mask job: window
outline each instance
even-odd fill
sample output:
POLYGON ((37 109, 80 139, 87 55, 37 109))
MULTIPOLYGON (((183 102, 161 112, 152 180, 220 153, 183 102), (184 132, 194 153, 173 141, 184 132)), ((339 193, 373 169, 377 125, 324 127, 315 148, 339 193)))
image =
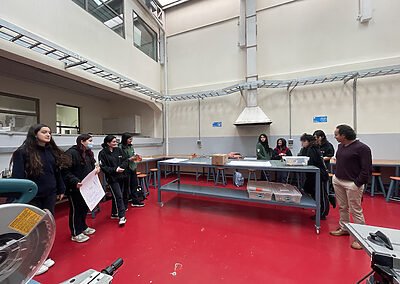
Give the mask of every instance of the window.
POLYGON ((87 11, 92 15, 98 19, 108 27, 114 31, 122 37, 124 37, 124 13, 123 0, 71 0, 87 11))
POLYGON ((80 132, 80 111, 79 107, 69 106, 60 104, 56 104, 56 114, 57 118, 56 120, 57 134, 79 134, 80 132))
POLYGON ((134 11, 133 13, 134 34, 133 37, 134 41, 134 45, 154 60, 157 61, 157 33, 152 30, 134 11))
POLYGON ((39 101, 35 99, 7 94, 3 93, 0 93, 0 132, 14 131, 21 132, 27 132, 30 126, 38 123, 39 119, 39 101))

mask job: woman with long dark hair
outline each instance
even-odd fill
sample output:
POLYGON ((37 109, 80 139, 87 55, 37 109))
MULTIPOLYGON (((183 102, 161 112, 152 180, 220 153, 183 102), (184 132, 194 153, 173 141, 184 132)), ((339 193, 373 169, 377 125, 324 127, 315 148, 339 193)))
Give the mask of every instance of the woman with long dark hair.
MULTIPOLYGON (((287 143, 285 139, 284 138, 280 138, 277 140, 277 144, 273 152, 272 159, 275 160, 282 160, 284 156, 292 156, 291 150, 287 147, 287 143)), ((278 171, 277 174, 277 182, 286 183, 287 183, 288 176, 288 172, 284 172, 278 171)))
POLYGON ((101 170, 104 172, 107 182, 110 186, 112 194, 112 206, 111 219, 119 219, 119 225, 121 226, 126 223, 125 211, 128 209, 125 206, 123 198, 125 171, 128 166, 128 160, 125 156, 122 150, 118 147, 118 143, 116 137, 112 135, 107 135, 104 139, 104 141, 102 145, 103 149, 99 152, 99 161, 101 170))
MULTIPOLYGON (((68 157, 56 144, 53 140, 50 127, 44 124, 37 124, 30 127, 25 140, 21 146, 13 153, 12 162, 13 160, 12 178, 30 179, 37 184, 38 190, 37 194, 30 203, 31 204, 41 209, 47 209, 54 215, 56 200, 62 200, 65 190, 65 186, 61 174, 61 169, 65 167, 69 166, 70 161, 68 157)), ((49 258, 39 270, 36 275, 42 274, 47 271, 49 267, 54 266, 54 261, 49 258)))
POLYGON ((329 171, 330 169, 330 161, 333 156, 334 156, 335 152, 333 145, 328 141, 325 133, 321 130, 316 130, 313 134, 314 137, 319 148, 326 166, 329 171))
MULTIPOLYGON (((93 151, 92 153, 93 141, 92 136, 88 134, 80 134, 76 140, 76 144, 67 150, 66 153, 70 156, 72 161, 71 166, 63 170, 63 176, 66 187, 67 188, 66 193, 70 202, 69 223, 71 234, 71 240, 80 243, 90 240, 88 235, 94 234, 96 230, 89 227, 86 223, 86 217, 89 210, 80 192, 80 189, 82 185, 81 181, 91 172, 95 169, 95 162, 93 151)), ((100 169, 97 167, 97 174, 100 169)))
MULTIPOLYGON (((136 171, 137 165, 136 161, 141 157, 135 153, 132 143, 133 137, 134 136, 130 133, 126 133, 128 132, 122 134, 120 147, 128 160, 128 167, 126 170, 126 176, 125 183, 124 187, 127 192, 125 193, 129 194, 132 200, 131 207, 142 207, 145 205, 142 201, 142 199, 139 195, 138 188, 138 183, 136 171)), ((124 200, 126 204, 125 205, 126 207, 128 202, 124 200)))
MULTIPOLYGON (((322 220, 325 220, 329 212, 329 205, 327 192, 326 187, 326 182, 328 179, 328 173, 321 155, 321 153, 313 135, 307 134, 306 133, 301 136, 300 140, 302 144, 302 148, 299 155, 309 157, 308 165, 314 166, 320 169, 320 205, 320 215, 322 220)), ((303 187, 304 191, 309 194, 315 199, 315 174, 311 173, 306 173, 306 178, 303 187)))
MULTIPOLYGON (((259 136, 257 145, 256 146, 256 150, 257 160, 270 160, 272 159, 273 151, 269 146, 268 139, 267 135, 263 133, 259 136)), ((264 180, 268 180, 268 175, 264 169, 261 173, 261 179, 264 180)))

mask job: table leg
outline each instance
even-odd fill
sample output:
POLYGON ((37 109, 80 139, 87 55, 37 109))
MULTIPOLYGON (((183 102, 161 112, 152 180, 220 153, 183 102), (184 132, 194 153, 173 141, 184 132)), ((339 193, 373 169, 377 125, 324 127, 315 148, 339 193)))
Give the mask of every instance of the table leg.
POLYGON ((315 175, 315 186, 316 210, 316 216, 315 220, 316 220, 315 226, 316 230, 316 233, 319 234, 320 230, 320 213, 321 207, 320 209, 321 201, 320 203, 321 191, 320 174, 319 170, 315 175))
POLYGON ((157 163, 157 169, 158 167, 157 176, 157 183, 158 197, 158 201, 160 204, 160 205, 162 204, 161 197, 161 167, 159 163, 157 163))

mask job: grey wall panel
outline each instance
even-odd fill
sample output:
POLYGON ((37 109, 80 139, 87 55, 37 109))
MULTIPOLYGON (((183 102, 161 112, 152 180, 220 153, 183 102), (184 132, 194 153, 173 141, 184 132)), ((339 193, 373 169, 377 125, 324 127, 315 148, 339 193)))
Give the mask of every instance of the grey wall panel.
MULTIPOLYGON (((196 144, 197 137, 170 138, 170 142, 169 147, 171 155, 178 154, 196 153, 202 155, 207 155, 215 153, 227 153, 233 151, 237 151, 246 156, 255 156, 255 147, 258 137, 246 136, 238 136, 234 137, 201 137, 202 145, 201 149, 196 144)), ((400 159, 400 134, 397 133, 393 134, 363 134, 358 136, 360 140, 370 146, 373 154, 373 158, 378 159, 400 159)), ((294 142, 292 151, 295 156, 299 151, 301 147, 300 136, 293 136, 294 142)), ((272 149, 275 147, 278 136, 269 136, 269 143, 272 149)), ((328 134, 327 138, 337 150, 337 143, 333 136, 328 134)), ((283 138, 288 139, 288 137, 282 136, 283 138)))

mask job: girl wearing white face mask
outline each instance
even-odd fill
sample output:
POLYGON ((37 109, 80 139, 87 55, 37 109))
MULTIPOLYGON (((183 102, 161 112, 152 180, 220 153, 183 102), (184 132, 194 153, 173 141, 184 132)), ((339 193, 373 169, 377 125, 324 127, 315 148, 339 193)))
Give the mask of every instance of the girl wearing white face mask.
MULTIPOLYGON (((72 159, 72 165, 63 171, 64 182, 67 188, 66 193, 70 202, 69 225, 71 232, 71 240, 80 243, 89 240, 89 235, 94 234, 95 233, 95 229, 88 227, 86 223, 86 217, 89 210, 80 192, 81 182, 87 174, 89 174, 95 167, 95 162, 94 155, 92 151, 93 145, 92 136, 88 134, 82 134, 77 137, 75 145, 68 149, 66 153, 70 155, 72 159)), ((100 169, 97 167, 97 174, 100 169)))

